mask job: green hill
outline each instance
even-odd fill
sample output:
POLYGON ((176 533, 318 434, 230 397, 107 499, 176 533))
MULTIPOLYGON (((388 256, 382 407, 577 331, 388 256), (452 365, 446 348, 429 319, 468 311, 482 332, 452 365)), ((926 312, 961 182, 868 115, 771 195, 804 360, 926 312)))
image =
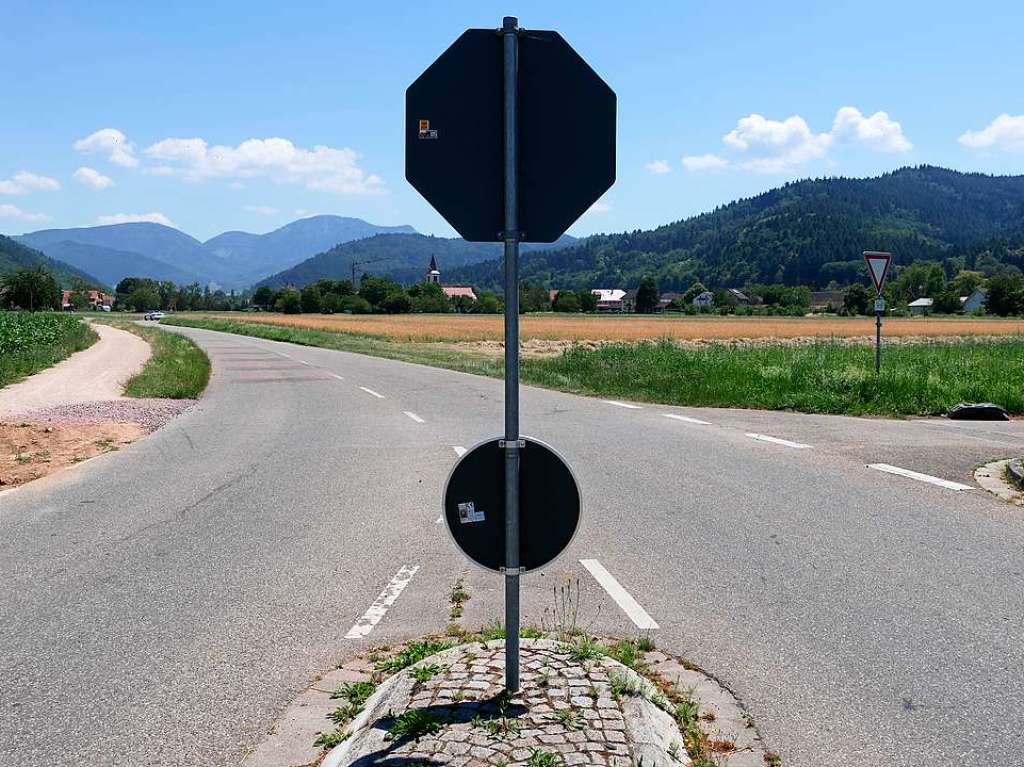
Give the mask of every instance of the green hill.
POLYGON ((61 261, 51 258, 4 235, 0 235, 0 275, 7 274, 21 268, 41 265, 52 272, 62 287, 68 287, 74 278, 79 278, 91 285, 98 287, 105 287, 102 282, 89 274, 61 261))
MULTIPOLYGON (((824 286, 833 280, 843 284, 867 279, 861 256, 863 250, 890 250, 898 266, 925 259, 944 261, 949 272, 999 262, 1024 269, 1024 176, 991 176, 926 166, 902 169, 869 179, 832 178, 798 181, 694 217, 649 230, 588 237, 567 248, 529 254, 522 259, 521 276, 565 288, 606 287, 636 287, 643 274, 655 275, 662 290, 684 289, 698 280, 706 284, 739 287, 748 283, 779 283, 824 286)), ((491 289, 502 282, 500 258, 449 271, 444 278, 491 289)))

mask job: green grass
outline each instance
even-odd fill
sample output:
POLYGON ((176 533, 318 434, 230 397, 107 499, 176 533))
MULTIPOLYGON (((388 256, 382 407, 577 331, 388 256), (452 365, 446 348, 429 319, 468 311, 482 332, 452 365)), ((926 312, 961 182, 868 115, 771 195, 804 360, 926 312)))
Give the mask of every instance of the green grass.
MULTIPOLYGON (((522 359, 521 379, 524 383, 593 396, 625 398, 676 405, 750 408, 853 415, 939 415, 960 401, 991 401, 1016 414, 1024 413, 1024 338, 904 344, 883 347, 882 374, 874 374, 874 347, 826 340, 804 345, 779 344, 738 348, 722 343, 697 349, 681 347, 666 340, 637 344, 615 344, 592 350, 574 346, 557 357, 522 359)), ((422 343, 397 342, 362 335, 177 316, 164 323, 203 328, 408 361, 495 377, 503 376, 502 360, 422 343)))
POLYGON ((422 736, 439 732, 442 728, 441 722, 429 712, 418 709, 410 709, 396 718, 387 733, 387 738, 395 740, 408 740, 417 739, 422 736))
POLYGON ((140 398, 195 399, 204 391, 208 383, 211 370, 208 357, 194 342, 182 335, 149 327, 145 327, 130 323, 107 320, 103 323, 134 333, 148 341, 152 349, 152 355, 140 373, 130 379, 125 385, 125 396, 140 398))
POLYGON ((386 673, 396 673, 432 655, 447 649, 453 646, 453 642, 425 640, 426 641, 413 642, 408 645, 399 653, 377 663, 375 668, 386 673))
POLYGON ((77 317, 53 312, 28 312, 0 311, 0 387, 6 386, 54 365, 76 352, 86 349, 98 340, 98 335, 77 317))

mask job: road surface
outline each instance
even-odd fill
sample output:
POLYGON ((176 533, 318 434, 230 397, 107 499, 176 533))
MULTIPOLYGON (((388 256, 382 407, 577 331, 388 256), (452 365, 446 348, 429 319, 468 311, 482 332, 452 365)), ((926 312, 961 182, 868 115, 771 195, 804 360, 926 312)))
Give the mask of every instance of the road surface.
MULTIPOLYGON (((501 432, 501 382, 420 366, 206 331, 181 329, 210 353, 215 373, 202 403, 148 439, 0 497, 0 765, 234 765, 258 741, 290 699, 319 673, 361 648, 441 629, 447 620, 447 592, 455 578, 466 573, 468 622, 489 620, 502 614, 498 578, 466 566, 438 521, 442 485, 460 450, 501 432), (368 633, 361 618, 388 584, 404 590, 368 633)), ((524 388, 523 432, 554 444, 571 462, 584 490, 585 524, 563 560, 524 580, 524 619, 537 624, 549 618, 553 587, 572 575, 582 583, 583 621, 594 632, 634 635, 647 615, 657 644, 715 673, 745 702, 767 740, 791 767, 865 765, 1024 765, 1024 513, 977 489, 953 490, 949 482, 972 486, 971 470, 986 460, 1024 453, 1024 424, 956 424, 635 405, 524 388), (644 612, 623 609, 580 560, 597 560, 644 612), (936 477, 939 484, 867 466, 883 464, 936 477)))

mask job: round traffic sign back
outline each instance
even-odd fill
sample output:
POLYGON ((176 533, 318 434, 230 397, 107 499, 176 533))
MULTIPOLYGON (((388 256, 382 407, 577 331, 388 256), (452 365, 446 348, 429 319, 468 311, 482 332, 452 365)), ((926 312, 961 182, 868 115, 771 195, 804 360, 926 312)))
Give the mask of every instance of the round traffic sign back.
MULTIPOLYGON (((474 562, 487 569, 498 571, 505 565, 505 451, 497 437, 478 445, 462 456, 449 477, 444 492, 444 516, 449 530, 459 548, 474 562)), ((526 444, 520 451, 520 492, 519 496, 520 544, 520 567, 525 571, 535 570, 551 562, 566 549, 580 526, 581 504, 578 485, 568 465, 552 448, 534 439, 524 438, 526 444)))

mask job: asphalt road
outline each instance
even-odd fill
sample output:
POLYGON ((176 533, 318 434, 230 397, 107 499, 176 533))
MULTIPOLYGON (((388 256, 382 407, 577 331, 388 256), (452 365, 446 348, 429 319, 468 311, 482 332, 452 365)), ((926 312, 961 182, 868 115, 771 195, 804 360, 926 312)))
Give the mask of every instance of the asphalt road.
MULTIPOLYGON (((501 381, 378 359, 197 330, 182 330, 208 348, 216 372, 202 403, 148 439, 0 497, 0 765, 234 765, 258 741, 284 706, 318 674, 358 649, 443 628, 452 581, 464 574, 471 594, 466 621, 482 622, 501 615, 501 586, 495 576, 467 567, 438 523, 441 489, 457 450, 501 432, 501 381), (362 640, 344 638, 400 569, 416 572, 377 625, 362 640)), ((570 461, 584 490, 584 527, 563 559, 524 580, 524 619, 549 623, 554 589, 568 577, 580 578, 583 622, 594 631, 630 635, 639 630, 578 560, 597 558, 657 624, 656 644, 715 673, 745 702, 769 744, 793 767, 863 765, 1024 765, 1024 510, 1008 506, 978 489, 959 491, 867 467, 880 462, 972 486, 972 468, 989 459, 1024 453, 1024 423, 969 425, 654 406, 631 407, 535 389, 523 389, 523 432, 554 444, 570 461), (752 438, 763 434, 807 447, 752 438)))

